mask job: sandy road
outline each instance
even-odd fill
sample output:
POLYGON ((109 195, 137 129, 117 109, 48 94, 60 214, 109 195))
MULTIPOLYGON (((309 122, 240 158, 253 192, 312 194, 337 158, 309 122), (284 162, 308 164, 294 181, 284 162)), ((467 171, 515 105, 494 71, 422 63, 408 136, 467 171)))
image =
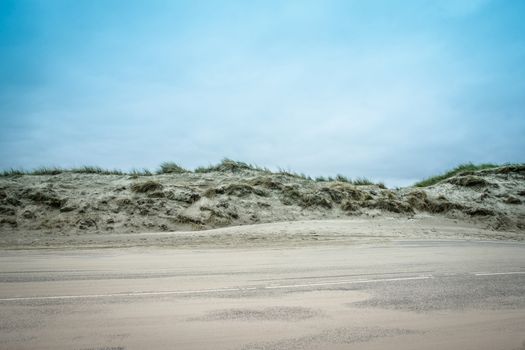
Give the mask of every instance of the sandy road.
POLYGON ((525 244, 513 243, 450 241, 399 241, 380 244, 233 249, 168 249, 148 248, 77 250, 0 251, 0 349, 389 349, 524 349, 525 333, 525 244))

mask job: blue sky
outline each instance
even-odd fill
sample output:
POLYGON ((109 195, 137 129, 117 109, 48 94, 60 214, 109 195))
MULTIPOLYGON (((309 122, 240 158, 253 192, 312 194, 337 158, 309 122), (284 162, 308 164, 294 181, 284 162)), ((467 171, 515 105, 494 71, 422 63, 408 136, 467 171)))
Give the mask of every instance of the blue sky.
POLYGON ((438 173, 463 162, 525 162, 525 1, 456 0, 354 1, 50 1, 0 0, 0 168, 18 167, 99 165, 110 168, 156 168, 162 161, 173 160, 188 168, 217 162, 224 157, 316 175, 366 176, 392 185, 406 185, 418 179, 438 173))

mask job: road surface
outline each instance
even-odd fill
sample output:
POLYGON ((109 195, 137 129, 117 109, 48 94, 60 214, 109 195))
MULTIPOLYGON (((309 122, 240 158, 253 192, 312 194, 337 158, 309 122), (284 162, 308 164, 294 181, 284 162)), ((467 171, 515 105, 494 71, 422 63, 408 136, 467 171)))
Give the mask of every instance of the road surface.
POLYGON ((398 241, 362 245, 227 249, 179 249, 145 248, 75 250, 0 250, 0 349, 76 349, 80 350, 165 349, 499 349, 525 350, 525 244, 493 242, 443 241, 398 241))

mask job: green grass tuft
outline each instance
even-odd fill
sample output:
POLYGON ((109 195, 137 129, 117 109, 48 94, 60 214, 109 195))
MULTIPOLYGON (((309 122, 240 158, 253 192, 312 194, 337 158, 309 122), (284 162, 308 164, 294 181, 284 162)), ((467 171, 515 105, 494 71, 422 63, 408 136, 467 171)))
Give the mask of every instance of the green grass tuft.
POLYGON ((66 170, 69 172, 83 174, 93 174, 112 175, 121 175, 125 174, 122 171, 115 169, 114 170, 104 169, 100 167, 96 166, 81 166, 83 167, 76 168, 70 169, 72 170, 66 170))
POLYGON ((353 182, 346 177, 346 176, 339 174, 337 174, 335 178, 335 181, 342 182, 351 183, 353 182))
POLYGON ((366 178, 362 177, 360 178, 356 178, 356 179, 352 181, 352 184, 357 186, 374 185, 374 182, 373 182, 366 178))
POLYGON ((4 177, 11 176, 19 176, 27 174, 28 173, 24 170, 11 168, 12 169, 4 170, 0 173, 0 176, 4 177))
POLYGON ((152 176, 153 174, 151 171, 145 168, 143 169, 133 169, 127 174, 135 178, 142 176, 152 176))
POLYGON ((57 175, 62 173, 66 171, 65 170, 57 167, 40 167, 29 172, 29 174, 34 175, 57 175))
POLYGON ((351 179, 343 175, 339 174, 334 178, 329 176, 329 177, 320 176, 315 178, 316 183, 317 182, 342 182, 350 184, 357 186, 366 185, 375 185, 383 189, 387 189, 383 182, 375 183, 365 178, 358 178, 354 180, 351 179))
POLYGON ((472 163, 465 163, 467 164, 462 164, 447 172, 443 174, 431 177, 416 183, 414 186, 417 187, 425 187, 430 186, 461 173, 468 172, 478 171, 480 170, 496 168, 500 166, 495 164, 487 163, 476 165, 472 163))

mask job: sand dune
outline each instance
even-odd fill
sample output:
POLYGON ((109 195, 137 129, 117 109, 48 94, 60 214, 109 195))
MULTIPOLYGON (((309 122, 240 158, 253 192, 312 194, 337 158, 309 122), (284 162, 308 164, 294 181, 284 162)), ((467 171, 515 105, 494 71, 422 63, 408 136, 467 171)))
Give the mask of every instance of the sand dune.
MULTIPOLYGON (((308 222, 308 224, 283 224, 279 226, 260 226, 259 230, 277 233, 272 239, 283 239, 285 233, 280 227, 295 227, 312 240, 306 233, 313 231, 328 233, 333 225, 328 220, 335 220, 347 236, 348 221, 355 227, 357 220, 371 221, 362 227, 370 233, 376 222, 393 227, 418 221, 430 230, 433 226, 462 225, 482 232, 468 235, 488 238, 523 239, 525 235, 525 166, 508 166, 483 171, 464 173, 429 187, 419 188, 412 187, 393 190, 376 185, 358 186, 344 182, 318 182, 295 176, 271 173, 254 169, 141 176, 65 173, 54 175, 33 175, 5 176, 0 179, 0 228, 2 245, 7 246, 37 242, 60 244, 73 240, 89 240, 102 234, 111 234, 111 241, 124 241, 137 235, 122 236, 117 234, 168 232, 180 232, 176 235, 165 235, 167 242, 177 237, 178 244, 183 244, 180 237, 190 236, 196 230, 194 237, 215 235, 220 231, 204 234, 205 230, 237 226, 282 222, 308 222)), ((405 232, 396 236, 412 238, 426 236, 412 234, 409 224, 405 232)), ((153 235, 151 239, 160 245, 162 235, 153 235)), ((252 228, 244 227, 242 232, 252 232, 252 228)), ((447 233, 443 237, 455 236, 447 233)))

